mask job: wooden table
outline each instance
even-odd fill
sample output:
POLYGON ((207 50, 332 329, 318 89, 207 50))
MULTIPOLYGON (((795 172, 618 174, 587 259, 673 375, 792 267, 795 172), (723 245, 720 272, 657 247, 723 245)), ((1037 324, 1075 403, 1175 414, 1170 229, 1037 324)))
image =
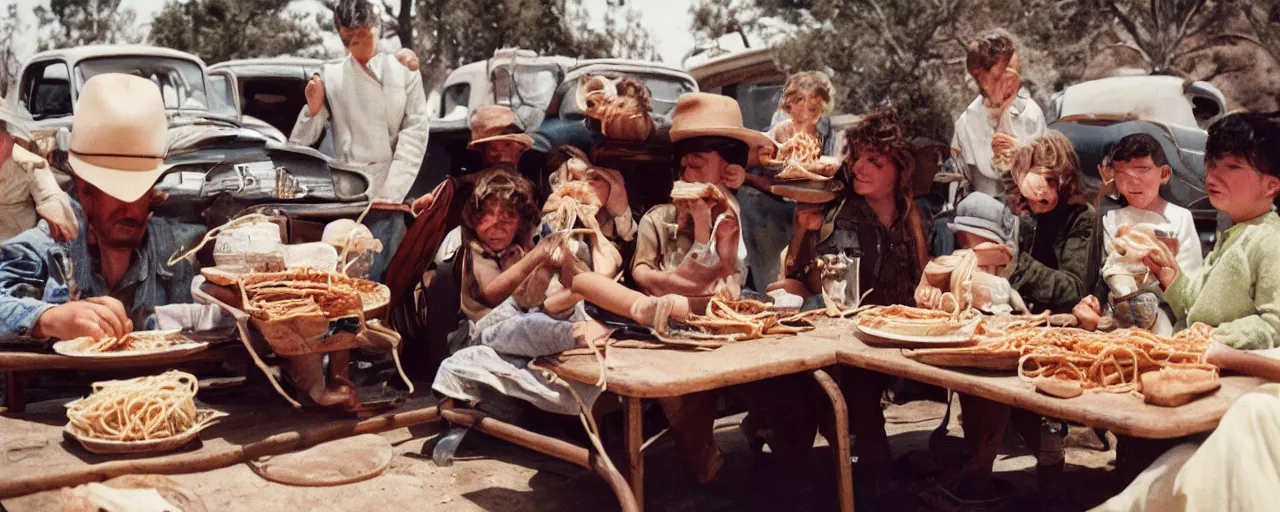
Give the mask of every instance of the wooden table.
POLYGON ((21 413, 25 411, 25 394, 27 381, 35 371, 46 370, 109 371, 155 368, 167 368, 190 363, 227 361, 244 357, 245 351, 243 347, 237 344, 220 343, 200 352, 174 355, 166 354, 121 360, 78 358, 55 354, 27 352, 0 352, 0 371, 4 371, 8 385, 8 389, 5 395, 5 405, 10 413, 21 413))
POLYGON ((1008 373, 935 367, 920 363, 904 356, 901 349, 870 347, 849 330, 832 343, 839 363, 931 384, 1031 411, 1044 416, 1076 422, 1090 427, 1106 429, 1118 435, 1150 439, 1167 439, 1211 431, 1238 397, 1264 383, 1262 379, 1240 376, 1223 376, 1221 389, 1211 395, 1174 408, 1147 405, 1136 395, 1091 392, 1069 399, 1054 398, 1037 392, 1015 375, 1008 373))
MULTIPOLYGON (((800 336, 776 337, 731 344, 713 351, 609 348, 606 359, 607 389, 623 397, 625 421, 625 491, 616 484, 622 477, 602 470, 588 460, 582 448, 531 433, 473 411, 466 411, 466 418, 442 405, 442 416, 449 420, 523 446, 596 470, 614 487, 624 510, 643 510, 644 468, 642 449, 644 442, 641 423, 641 399, 678 396, 801 373, 811 373, 831 401, 836 429, 836 439, 829 440, 835 450, 838 492, 842 511, 853 509, 852 476, 846 407, 836 382, 821 369, 837 363, 832 345, 841 334, 835 325, 800 336)), ((595 356, 579 356, 542 358, 536 363, 565 379, 588 384, 598 382, 599 366, 595 356)))

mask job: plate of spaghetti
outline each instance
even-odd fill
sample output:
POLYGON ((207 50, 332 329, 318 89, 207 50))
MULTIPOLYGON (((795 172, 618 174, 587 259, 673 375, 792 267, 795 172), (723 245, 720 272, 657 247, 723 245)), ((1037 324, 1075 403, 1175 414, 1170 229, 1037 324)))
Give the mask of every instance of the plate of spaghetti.
POLYGON ((166 451, 180 448, 196 438, 202 430, 214 424, 227 414, 218 411, 197 409, 194 399, 199 386, 196 377, 188 373, 172 370, 159 375, 93 383, 91 395, 65 404, 69 421, 63 430, 66 434, 80 442, 91 453, 110 454, 166 451))
POLYGON ((975 312, 957 315, 945 312, 898 305, 871 307, 859 313, 855 318, 856 331, 860 339, 869 345, 896 348, 932 348, 969 346, 977 343, 974 334, 982 320, 981 315, 975 312))
POLYGON ((1122 329, 1111 332, 1093 332, 1073 328, 1051 327, 1020 327, 1001 332, 978 333, 980 344, 973 347, 948 350, 918 351, 906 355, 921 362, 938 366, 963 366, 1016 371, 1021 379, 1047 394, 1067 399, 1087 391, 1143 394, 1142 375, 1157 371, 1172 371, 1192 375, 1212 386, 1218 379, 1218 368, 1204 361, 1204 354, 1213 341, 1213 327, 1199 323, 1172 336, 1161 336, 1139 329, 1122 329), (991 358, 990 365, 975 364, 976 359, 991 358))
POLYGON ((82 337, 55 343, 52 347, 56 353, 70 357, 104 359, 127 359, 147 356, 164 355, 168 356, 195 353, 208 349, 208 342, 192 340, 176 330, 169 331, 136 331, 119 338, 108 336, 98 339, 90 337, 82 337))

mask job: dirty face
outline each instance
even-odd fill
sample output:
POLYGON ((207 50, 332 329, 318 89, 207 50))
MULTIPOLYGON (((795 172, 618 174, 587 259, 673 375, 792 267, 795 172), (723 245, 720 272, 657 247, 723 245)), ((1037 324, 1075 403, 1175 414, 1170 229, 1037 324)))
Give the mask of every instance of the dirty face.
POLYGON ((957 231, 955 234, 956 237, 957 247, 963 249, 973 249, 979 245, 986 243, 1002 243, 998 240, 992 240, 977 234, 966 231, 957 231))
POLYGON ((508 140, 497 140, 483 143, 482 152, 482 161, 485 166, 504 166, 515 167, 518 163, 519 159, 525 148, 522 144, 508 140))
POLYGON ((1124 161, 1119 161, 1112 164, 1115 171, 1115 178, 1117 190, 1125 197, 1129 205, 1145 210, 1159 198, 1159 189, 1162 182, 1168 178, 1171 171, 1168 166, 1156 166, 1150 156, 1146 156, 1124 161))
POLYGON ((153 200, 153 194, 149 193, 129 204, 107 194, 86 181, 76 178, 77 194, 90 226, 100 245, 121 249, 141 247, 151 215, 151 207, 153 200))
POLYGON ((1280 178, 1261 172, 1245 158, 1233 154, 1210 161, 1206 178, 1206 188, 1213 207, 1228 214, 1235 223, 1249 220, 1268 211, 1280 190, 1280 178))
POLYGON ((992 68, 985 70, 971 70, 971 75, 977 84, 985 104, 989 107, 994 107, 1002 104, 1008 100, 1011 96, 1016 95, 1020 85, 1020 78, 1018 70, 1018 58, 1016 54, 1010 59, 999 61, 992 68))
POLYGON ((339 27, 339 36, 344 46, 351 54, 353 58, 363 65, 368 63, 377 52, 375 31, 372 27, 359 27, 353 28, 339 27))
POLYGON ((493 201, 488 201, 485 206, 484 212, 479 219, 475 230, 478 237, 485 246, 494 251, 502 251, 509 247, 513 242, 519 223, 519 214, 512 207, 493 201))
POLYGON ((881 152, 866 150, 859 150, 852 169, 853 173, 852 180, 855 193, 866 198, 881 198, 891 196, 899 179, 900 172, 897 166, 889 156, 881 152))
POLYGON ((590 172, 586 180, 590 185, 598 198, 602 204, 607 204, 611 193, 611 184, 600 172, 590 172))
POLYGON ((797 128, 809 131, 815 130, 821 117, 824 105, 822 100, 817 94, 811 93, 795 100, 788 105, 787 112, 790 117, 797 128))
POLYGON ((1019 189, 1024 198, 1028 201, 1029 209, 1036 214, 1044 214, 1053 211, 1058 204, 1059 196, 1060 179, 1049 175, 1046 169, 1032 169, 1018 183, 1019 189))
POLYGON ((682 157, 680 162, 683 169, 682 180, 691 183, 700 183, 719 184, 723 181, 725 168, 730 164, 715 151, 708 151, 687 154, 682 157))

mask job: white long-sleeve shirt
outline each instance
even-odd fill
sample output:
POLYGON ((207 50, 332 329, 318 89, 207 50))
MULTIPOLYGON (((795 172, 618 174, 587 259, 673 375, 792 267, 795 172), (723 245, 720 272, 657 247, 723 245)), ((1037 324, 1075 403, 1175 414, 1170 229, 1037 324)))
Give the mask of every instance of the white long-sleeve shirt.
MULTIPOLYGON (((968 182, 970 192, 982 192, 997 198, 1003 198, 1005 194, 1001 174, 992 168, 993 151, 992 140, 997 128, 998 120, 991 117, 982 97, 978 97, 966 109, 955 122, 952 146, 953 155, 959 162, 963 173, 968 182)), ((1042 109, 1023 91, 1019 91, 1018 96, 1005 114, 1009 116, 1009 125, 1013 136, 1028 143, 1044 134, 1047 128, 1042 109)))
POLYGON ((331 128, 336 158, 343 163, 359 166, 370 180, 369 198, 377 202, 402 203, 415 180, 424 157, 428 138, 427 104, 421 77, 398 62, 393 55, 378 53, 363 67, 350 55, 338 62, 326 64, 322 73, 327 103, 315 116, 308 116, 308 108, 304 105, 290 136, 290 142, 308 146, 318 139, 326 126, 331 128))
MULTIPOLYGON (((53 203, 59 203, 66 206, 65 210, 70 217, 70 221, 74 221, 74 215, 70 213, 69 197, 59 187, 51 170, 47 165, 40 167, 23 165, 14 157, 0 163, 0 242, 7 240, 30 228, 35 227, 39 219, 37 209, 43 207, 54 207, 53 203)), ((16 144, 13 149, 15 157, 20 153, 30 154, 16 144)))

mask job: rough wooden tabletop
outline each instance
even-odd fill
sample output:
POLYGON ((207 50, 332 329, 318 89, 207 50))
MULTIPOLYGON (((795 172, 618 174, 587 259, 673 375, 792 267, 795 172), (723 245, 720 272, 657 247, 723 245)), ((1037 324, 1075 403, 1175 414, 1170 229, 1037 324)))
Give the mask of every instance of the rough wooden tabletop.
MULTIPOLYGON (((855 336, 851 321, 823 320, 815 331, 795 336, 773 337, 731 344, 712 351, 610 348, 606 357, 608 389, 624 396, 652 398, 687 394, 816 369, 838 363, 911 379, 971 394, 1052 417, 1109 430, 1117 434, 1146 438, 1173 438, 1212 430, 1235 399, 1263 383, 1262 379, 1240 376, 1223 376, 1221 390, 1180 407, 1170 408, 1146 405, 1139 395, 1090 392, 1074 399, 1060 399, 1040 394, 1011 373, 934 367, 906 358, 899 349, 869 347, 855 336)), ((593 355, 541 358, 538 363, 565 379, 594 384, 599 377, 599 364, 593 355)))

